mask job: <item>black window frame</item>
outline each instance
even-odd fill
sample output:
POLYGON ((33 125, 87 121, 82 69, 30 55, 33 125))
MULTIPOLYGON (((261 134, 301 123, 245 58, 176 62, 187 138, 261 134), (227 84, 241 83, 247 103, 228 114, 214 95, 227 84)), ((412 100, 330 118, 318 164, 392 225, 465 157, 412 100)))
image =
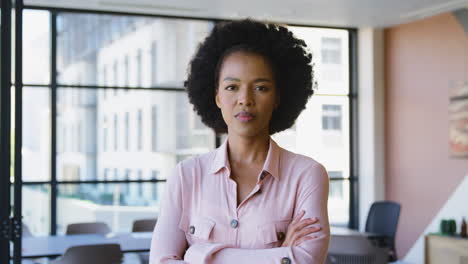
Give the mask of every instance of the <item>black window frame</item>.
MULTIPOLYGON (((50 234, 55 235, 57 231, 57 208, 58 186, 65 184, 97 184, 162 183, 167 181, 155 178, 132 180, 128 179, 122 180, 116 179, 112 180, 106 179, 102 180, 58 181, 56 168, 57 160, 57 90, 65 88, 76 89, 95 89, 104 92, 103 98, 107 98, 105 93, 113 89, 144 89, 148 91, 162 91, 185 92, 181 87, 172 87, 154 86, 150 88, 109 86, 109 65, 105 66, 105 71, 102 82, 92 86, 84 85, 71 85, 59 84, 57 80, 57 16, 60 12, 117 15, 131 17, 168 18, 210 21, 215 23, 227 21, 215 18, 203 18, 183 16, 155 15, 124 12, 102 11, 83 9, 57 8, 53 7, 29 5, 23 6, 22 0, 18 0, 15 6, 16 11, 15 24, 16 45, 15 56, 15 83, 10 82, 11 59, 6 58, 12 53, 10 40, 13 36, 10 11, 12 7, 10 1, 2 1, 2 40, 8 41, 9 45, 2 45, 2 55, 1 59, 2 71, 1 79, 2 87, 9 87, 14 86, 17 95, 15 99, 15 134, 22 135, 22 120, 21 115, 22 101, 21 96, 23 86, 49 88, 51 96, 51 178, 49 181, 22 182, 21 159, 21 136, 16 138, 14 145, 14 184, 8 179, 9 184, 0 184, 0 204, 2 208, 13 209, 13 220, 21 222, 21 190, 22 186, 47 185, 51 191, 50 234), (45 85, 22 82, 22 48, 17 48, 22 46, 22 10, 41 10, 50 12, 51 21, 50 26, 51 65, 50 84, 45 85), (14 189, 15 204, 11 207, 10 195, 10 183, 14 189)), ((350 207, 348 227, 358 229, 358 189, 357 108, 357 29, 352 28, 316 26, 284 23, 290 26, 315 27, 347 30, 349 38, 349 92, 347 96, 350 108, 349 115, 350 125, 348 133, 350 138, 350 167, 349 178, 330 178, 331 181, 343 180, 350 181, 350 207)), ((1 98, 1 152, 10 158, 10 121, 11 107, 9 89, 2 89, 1 98)), ((14 244, 14 253, 12 257, 8 249, 8 258, 1 256, 0 261, 7 259, 13 259, 15 263, 21 263, 21 235, 13 238, 14 244)), ((10 159, 1 159, 0 164, 1 174, 9 175, 10 159)), ((10 246, 0 237, 0 251, 10 246)), ((221 144, 220 135, 216 135, 216 148, 221 144)), ((108 123, 107 136, 107 149, 109 149, 109 125, 108 123)), ((11 215, 1 214, 2 222, 11 215)), ((110 40, 113 36, 101 36, 110 40)), ((67 55, 72 56, 72 51, 67 55)))

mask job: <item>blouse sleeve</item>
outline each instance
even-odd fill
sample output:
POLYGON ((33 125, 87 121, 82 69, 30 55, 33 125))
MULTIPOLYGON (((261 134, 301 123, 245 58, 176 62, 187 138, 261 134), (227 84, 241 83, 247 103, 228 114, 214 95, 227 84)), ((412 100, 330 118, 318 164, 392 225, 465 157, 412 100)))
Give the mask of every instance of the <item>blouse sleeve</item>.
POLYGON ((187 251, 184 260, 191 264, 235 264, 239 263, 248 264, 269 264, 273 263, 292 264, 321 264, 325 262, 329 245, 330 233, 327 205, 328 200, 329 180, 326 170, 321 164, 315 164, 307 170, 302 187, 298 191, 298 198, 295 205, 297 214, 305 209, 305 216, 302 218, 310 218, 317 217, 319 220, 319 224, 322 229, 313 235, 318 237, 304 242, 298 246, 264 249, 245 249, 235 248, 231 245, 216 243, 193 244, 187 251))
POLYGON ((187 248, 187 243, 185 234, 178 226, 178 221, 173 221, 176 219, 181 219, 182 211, 182 202, 183 196, 181 181, 181 164, 178 164, 174 170, 172 176, 167 179, 167 186, 164 197, 162 201, 160 213, 153 234, 150 251, 150 264, 180 264, 187 263, 182 259, 187 248))

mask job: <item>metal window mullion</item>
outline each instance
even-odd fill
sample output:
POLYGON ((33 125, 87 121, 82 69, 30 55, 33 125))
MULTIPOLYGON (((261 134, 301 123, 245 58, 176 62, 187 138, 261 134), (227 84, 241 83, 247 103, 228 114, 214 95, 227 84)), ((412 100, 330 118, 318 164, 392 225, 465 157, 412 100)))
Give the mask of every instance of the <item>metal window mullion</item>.
POLYGON ((14 186, 14 213, 12 227, 14 232, 11 232, 14 243, 13 259, 15 264, 21 264, 22 246, 22 165, 22 156, 21 152, 22 146, 22 107, 23 87, 22 83, 23 61, 23 32, 22 28, 23 12, 23 0, 16 0, 15 3, 15 125, 14 160, 14 177, 15 181, 14 186))
POLYGON ((10 163, 11 157, 10 153, 11 135, 10 127, 11 117, 11 44, 11 1, 7 0, 0 1, 1 11, 1 24, 0 28, 1 34, 1 38, 0 53, 1 51, 0 65, 1 69, 0 74, 0 80, 1 84, 0 91, 0 157, 1 155, 0 164, 0 229, 6 233, 0 232, 0 263, 9 263, 10 259, 10 243, 7 231, 3 228, 8 228, 11 208, 10 199, 11 192, 10 187, 10 163))
POLYGON ((51 11, 51 25, 50 29, 51 35, 50 34, 51 48, 51 64, 50 76, 51 86, 51 101, 50 99, 51 107, 51 168, 51 194, 50 227, 50 231, 51 235, 56 235, 57 227, 57 165, 56 167, 57 161, 57 91, 57 11, 51 11))
POLYGON ((359 163, 358 142, 358 98, 357 94, 358 82, 357 71, 358 67, 357 54, 357 30, 348 30, 349 42, 348 40, 349 56, 349 85, 350 89, 349 94, 349 105, 350 109, 349 114, 350 125, 349 129, 350 145, 350 190, 349 223, 348 227, 358 229, 359 227, 359 191, 358 186, 359 180, 358 161, 359 163))

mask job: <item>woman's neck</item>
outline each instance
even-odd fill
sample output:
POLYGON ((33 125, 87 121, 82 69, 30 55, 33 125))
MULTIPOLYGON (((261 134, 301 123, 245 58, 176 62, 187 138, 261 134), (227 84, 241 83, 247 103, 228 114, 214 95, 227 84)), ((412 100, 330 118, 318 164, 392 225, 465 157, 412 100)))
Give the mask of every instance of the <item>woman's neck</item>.
POLYGON ((269 147, 270 137, 268 134, 260 137, 243 137, 231 135, 228 135, 228 152, 229 160, 231 164, 252 165, 263 165, 266 159, 268 153, 269 147))

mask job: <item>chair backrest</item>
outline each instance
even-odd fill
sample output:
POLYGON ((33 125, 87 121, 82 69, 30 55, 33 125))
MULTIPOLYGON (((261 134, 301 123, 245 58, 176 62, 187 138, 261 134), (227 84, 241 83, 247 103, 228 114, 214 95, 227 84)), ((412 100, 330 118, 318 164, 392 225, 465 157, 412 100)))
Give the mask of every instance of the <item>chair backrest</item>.
POLYGON ((92 222, 90 223, 80 223, 70 224, 67 226, 66 233, 67 235, 80 234, 107 234, 111 231, 107 224, 102 222, 92 222))
POLYGON ((327 258, 327 264, 353 264, 357 263, 364 264, 382 264, 387 263, 388 255, 388 249, 378 247, 372 244, 366 236, 335 236, 331 236, 330 246, 327 258))
POLYGON ((123 255, 119 244, 101 244, 99 245, 95 245, 77 246, 68 248, 63 256, 57 263, 64 264, 118 264, 122 263, 123 255))
POLYGON ((27 237, 31 237, 33 236, 28 226, 23 223, 22 226, 22 236, 23 238, 27 237))
POLYGON ((399 217, 401 205, 398 203, 390 201, 379 201, 373 203, 369 211, 368 216, 366 222, 365 231, 367 232, 380 234, 384 235, 388 237, 393 241, 396 233, 399 217))
POLYGON ((152 232, 154 229, 157 219, 155 218, 153 219, 143 219, 133 221, 132 232, 152 232))

